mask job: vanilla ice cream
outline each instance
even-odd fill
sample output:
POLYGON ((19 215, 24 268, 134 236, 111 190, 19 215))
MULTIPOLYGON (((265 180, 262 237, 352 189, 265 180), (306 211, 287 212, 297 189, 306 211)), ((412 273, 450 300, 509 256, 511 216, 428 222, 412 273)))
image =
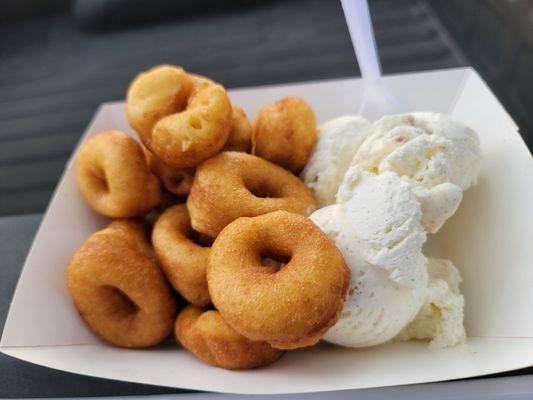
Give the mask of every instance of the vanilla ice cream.
POLYGON ((421 225, 422 214, 420 205, 414 196, 410 184, 389 171, 379 175, 364 171, 359 167, 351 167, 346 173, 337 195, 337 203, 315 211, 310 218, 336 243, 351 271, 351 281, 347 299, 338 322, 325 334, 324 339, 332 343, 350 347, 361 347, 381 344, 395 337, 417 314, 426 294, 427 278, 426 260, 421 251, 426 235, 421 225))
POLYGON ((475 132, 463 124, 444 114, 419 112, 410 114, 386 116, 375 122, 371 128, 372 132, 360 146, 353 158, 351 164, 377 174, 393 172, 410 183, 416 196, 422 204, 423 211, 422 224, 428 233, 435 233, 457 209, 462 198, 462 192, 477 182, 480 157, 479 140, 475 132))
POLYGON ((464 342, 466 337, 463 321, 464 298, 459 289, 461 278, 458 270, 450 261, 438 259, 428 259, 427 265, 429 280, 425 301, 414 320, 398 336, 398 340, 409 340, 414 339, 431 340, 430 346, 440 348, 454 346, 464 342))
POLYGON ((464 298, 459 290, 460 276, 456 268, 448 260, 426 259, 422 253, 422 246, 426 239, 426 234, 437 232, 446 220, 455 213, 462 200, 463 191, 476 183, 480 159, 479 141, 476 133, 464 125, 443 114, 433 113, 415 113, 383 117, 370 126, 367 121, 354 117, 340 117, 321 126, 321 135, 302 177, 315 196, 319 206, 327 205, 309 216, 337 245, 351 271, 351 280, 347 299, 338 321, 324 336, 325 341, 349 347, 363 347, 381 344, 396 337, 400 340, 429 339, 432 347, 446 347, 461 343, 465 338, 463 319, 464 298))
POLYGON ((318 129, 319 136, 306 166, 300 175, 313 194, 318 207, 335 203, 335 195, 342 179, 360 145, 368 135, 371 124, 364 118, 356 116, 343 116, 324 123, 318 129))

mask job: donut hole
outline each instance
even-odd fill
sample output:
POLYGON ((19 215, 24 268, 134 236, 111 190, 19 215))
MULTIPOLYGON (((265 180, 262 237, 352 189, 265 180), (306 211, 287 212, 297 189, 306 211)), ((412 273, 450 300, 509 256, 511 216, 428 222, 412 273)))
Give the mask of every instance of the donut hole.
POLYGON ((178 190, 186 178, 184 175, 177 175, 175 176, 171 176, 167 178, 167 184, 170 189, 174 190, 178 190))
POLYGON ((193 129, 197 129, 198 130, 202 128, 202 123, 201 119, 194 115, 189 117, 189 124, 193 129))
POLYGON ((261 264, 265 267, 269 267, 275 270, 279 270, 289 263, 291 259, 291 256, 278 251, 266 250, 261 252, 261 264))
POLYGON ((186 88, 183 88, 183 89, 176 93, 173 98, 172 101, 171 106, 172 112, 177 113, 183 112, 187 107, 190 95, 190 91, 186 90, 186 88))
POLYGON ((207 235, 196 231, 191 229, 191 231, 189 235, 189 240, 190 238, 193 242, 202 247, 211 247, 214 241, 214 239, 207 235))
POLYGON ((108 305, 108 310, 109 314, 121 316, 128 316, 134 314, 139 311, 139 307, 135 303, 125 292, 118 288, 114 286, 103 286, 102 289, 108 305))
POLYGON ((103 169, 99 169, 90 172, 90 177, 96 190, 101 192, 108 193, 110 189, 109 186, 108 180, 106 176, 105 172, 103 169))
POLYGON ((272 183, 272 182, 266 180, 260 181, 262 180, 245 180, 244 185, 249 192, 256 197, 261 198, 277 198, 282 197, 279 186, 272 183))
POLYGON ((106 192, 106 193, 109 192, 109 185, 107 179, 103 178, 100 178, 98 181, 101 191, 106 192))

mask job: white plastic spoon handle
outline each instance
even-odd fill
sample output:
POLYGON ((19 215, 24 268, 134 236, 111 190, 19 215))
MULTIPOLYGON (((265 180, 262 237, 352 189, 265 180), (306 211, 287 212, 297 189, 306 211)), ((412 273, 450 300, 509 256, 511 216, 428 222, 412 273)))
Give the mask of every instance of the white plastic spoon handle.
POLYGON ((358 111, 359 114, 373 121, 385 115, 394 114, 405 112, 409 109, 408 105, 390 92, 381 76, 381 67, 378 54, 369 10, 367 0, 341 0, 347 24, 361 73, 363 82, 363 96, 361 104, 358 111))
POLYGON ((351 38, 363 80, 375 83, 380 80, 381 74, 381 68, 377 51, 370 13, 367 0, 341 0, 342 5, 351 38))

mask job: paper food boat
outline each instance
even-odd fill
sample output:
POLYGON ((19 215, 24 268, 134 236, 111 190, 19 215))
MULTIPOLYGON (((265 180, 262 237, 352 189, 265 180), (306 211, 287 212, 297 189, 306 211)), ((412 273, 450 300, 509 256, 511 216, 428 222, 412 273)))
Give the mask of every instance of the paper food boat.
MULTIPOLYGON (((392 90, 402 95, 415 110, 449 113, 478 131, 484 156, 478 185, 468 190, 459 210, 438 235, 430 235, 428 255, 449 258, 460 268, 464 281, 462 287, 466 300, 467 346, 441 350, 430 350, 425 342, 390 343, 379 347, 351 350, 323 344, 313 348, 288 353, 271 366, 255 370, 234 372, 209 366, 178 346, 144 350, 128 350, 111 347, 103 343, 88 330, 74 309, 67 291, 65 272, 71 256, 90 234, 104 226, 108 220, 98 216, 87 207, 76 186, 72 158, 68 164, 43 220, 28 256, 15 293, 0 345, 1 352, 33 363, 70 372, 119 380, 208 391, 263 394, 324 391, 408 384, 463 378, 533 366, 533 319, 530 314, 533 303, 533 160, 514 123, 476 72, 468 68, 393 76, 386 78, 392 90)), ((361 81, 354 79, 336 80, 232 90, 230 94, 233 101, 244 108, 248 116, 253 117, 262 105, 287 95, 300 95, 313 105, 319 122, 356 111, 361 99, 361 81)), ((102 130, 119 129, 130 132, 123 103, 108 103, 100 107, 82 140, 102 130)))

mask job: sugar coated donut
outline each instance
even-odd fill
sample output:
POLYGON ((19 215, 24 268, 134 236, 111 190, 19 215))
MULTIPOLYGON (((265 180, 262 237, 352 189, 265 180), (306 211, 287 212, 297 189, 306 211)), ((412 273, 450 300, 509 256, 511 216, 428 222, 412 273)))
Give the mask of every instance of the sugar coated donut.
POLYGON ((306 215, 314 210, 314 200, 309 190, 296 176, 274 164, 255 156, 239 152, 223 152, 208 160, 198 167, 187 203, 193 229, 208 235, 214 238, 225 226, 237 218, 243 216, 255 216, 278 210, 283 210, 306 215))
POLYGON ((120 218, 142 215, 154 208, 161 200, 161 186, 159 180, 149 170, 140 144, 124 132, 113 130, 100 133, 88 139, 80 149, 77 159, 76 170, 78 186, 89 205, 97 212, 107 217, 120 218))
POLYGON ((207 275, 209 291, 214 305, 227 323, 239 333, 251 340, 269 342, 274 348, 291 349, 314 345, 338 319, 347 293, 350 273, 340 252, 329 238, 308 218, 284 211, 278 211, 251 218, 240 218, 230 224, 219 235, 212 246, 207 275), (265 258, 282 261, 281 268, 265 265, 265 258))
POLYGON ((195 166, 219 151, 227 140, 232 125, 232 106, 225 90, 222 86, 207 79, 186 73, 182 68, 166 65, 162 65, 140 74, 134 79, 129 88, 127 96, 127 115, 131 126, 139 135, 144 144, 159 158, 168 165, 181 168, 195 166))
POLYGON ((138 223, 128 220, 118 220, 111 223, 109 227, 92 235, 75 254, 68 267, 67 276, 68 287, 74 303, 80 314, 90 328, 101 337, 112 344, 123 347, 147 347, 159 343, 171 332, 176 308, 175 299, 157 263, 155 255, 147 241, 143 227, 138 223))
POLYGON ((250 152, 251 148, 251 143, 252 127, 243 109, 237 106, 233 105, 233 120, 228 139, 222 150, 223 151, 231 151, 250 152))
POLYGON ((227 324, 216 310, 205 311, 198 307, 188 306, 180 312, 175 324, 175 335, 179 342, 186 348, 204 361, 212 365, 228 369, 250 369, 267 365, 278 359, 283 352, 273 348, 265 342, 253 342, 238 333, 227 324))
POLYGON ((295 173, 299 173, 305 166, 317 138, 316 119, 312 108, 302 99, 295 96, 287 97, 265 106, 260 110, 253 123, 252 144, 252 153, 281 166, 295 173))
POLYGON ((207 287, 206 272, 210 250, 207 243, 201 243, 201 238, 195 237, 190 225, 189 215, 185 204, 169 207, 157 220, 152 231, 152 243, 161 263, 162 268, 171 284, 188 302, 198 306, 206 306, 211 303, 207 287))
POLYGON ((180 196, 186 196, 190 191, 195 171, 194 168, 177 168, 168 165, 154 155, 143 145, 143 149, 150 169, 157 177, 159 177, 165 188, 170 192, 180 196))

